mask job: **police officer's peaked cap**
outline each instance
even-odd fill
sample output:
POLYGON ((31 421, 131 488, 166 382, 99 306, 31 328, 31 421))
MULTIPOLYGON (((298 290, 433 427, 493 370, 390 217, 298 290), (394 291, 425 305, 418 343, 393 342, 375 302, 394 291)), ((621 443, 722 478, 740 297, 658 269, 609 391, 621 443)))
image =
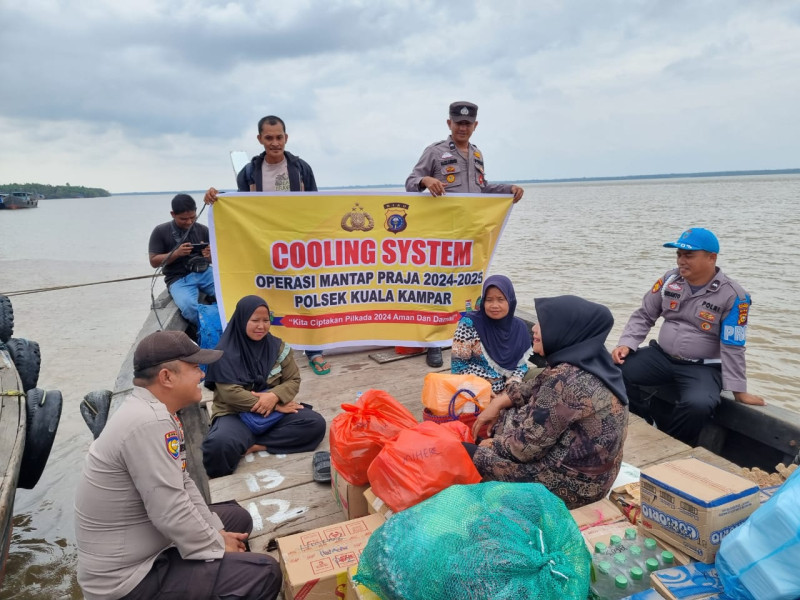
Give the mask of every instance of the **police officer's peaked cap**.
POLYGON ((476 104, 464 101, 458 101, 450 104, 449 109, 449 113, 450 119, 456 122, 463 121, 475 122, 478 108, 476 104))

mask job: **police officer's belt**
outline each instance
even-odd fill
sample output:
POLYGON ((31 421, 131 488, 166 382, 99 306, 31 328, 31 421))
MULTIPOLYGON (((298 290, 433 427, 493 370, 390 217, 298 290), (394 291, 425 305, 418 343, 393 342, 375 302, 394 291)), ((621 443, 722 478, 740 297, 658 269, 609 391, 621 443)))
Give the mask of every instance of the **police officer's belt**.
POLYGON ((717 365, 721 364, 721 359, 717 358, 702 359, 690 359, 678 356, 672 355, 666 352, 655 340, 651 340, 649 345, 656 348, 672 361, 681 364, 713 365, 717 365))

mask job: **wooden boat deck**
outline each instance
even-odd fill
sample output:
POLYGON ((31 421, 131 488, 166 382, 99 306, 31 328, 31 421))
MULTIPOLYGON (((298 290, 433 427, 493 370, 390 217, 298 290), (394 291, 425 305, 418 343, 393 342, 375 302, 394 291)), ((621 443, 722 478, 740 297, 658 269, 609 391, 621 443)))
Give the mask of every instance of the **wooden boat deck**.
MULTIPOLYGON (((343 521, 345 517, 332 495, 330 484, 319 484, 312 480, 312 452, 290 455, 272 455, 262 452, 245 456, 233 475, 210 480, 209 485, 212 502, 235 499, 252 514, 255 527, 250 539, 251 550, 258 552, 274 551, 274 539, 343 521)), ((340 404, 354 402, 358 392, 373 388, 387 391, 410 410, 418 420, 422 419, 421 393, 424 375, 431 371, 425 362, 425 354, 391 362, 379 363, 369 357, 370 351, 327 355, 332 368, 330 375, 318 376, 311 372, 302 353, 297 353, 296 357, 301 369, 302 382, 298 400, 309 403, 330 422, 341 411, 340 404)), ((639 417, 631 414, 624 451, 624 461, 640 468, 665 461, 692 456, 726 469, 736 472, 737 466, 703 448, 691 448, 649 425, 639 417)), ((444 351, 444 366, 439 371, 449 371, 449 351, 444 351)), ((329 449, 327 434, 318 450, 329 449)), ((204 396, 210 401, 210 392, 204 396)))

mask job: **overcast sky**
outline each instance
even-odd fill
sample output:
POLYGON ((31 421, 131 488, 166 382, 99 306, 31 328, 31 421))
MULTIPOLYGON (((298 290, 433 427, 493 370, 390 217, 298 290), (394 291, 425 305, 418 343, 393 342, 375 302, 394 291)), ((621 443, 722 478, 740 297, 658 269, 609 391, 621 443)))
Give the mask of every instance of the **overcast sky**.
POLYGON ((319 186, 403 183, 425 146, 446 137, 447 104, 456 99, 478 103, 478 127, 472 139, 484 152, 489 181, 799 167, 800 119, 800 2, 775 0, 536 0, 448 1, 314 0, 225 2, 212 0, 0 0, 0 183, 32 182, 103 187, 113 192, 190 190, 235 187, 229 156, 231 149, 257 155, 256 124, 261 115, 276 114, 287 122, 288 148, 312 164, 319 186))

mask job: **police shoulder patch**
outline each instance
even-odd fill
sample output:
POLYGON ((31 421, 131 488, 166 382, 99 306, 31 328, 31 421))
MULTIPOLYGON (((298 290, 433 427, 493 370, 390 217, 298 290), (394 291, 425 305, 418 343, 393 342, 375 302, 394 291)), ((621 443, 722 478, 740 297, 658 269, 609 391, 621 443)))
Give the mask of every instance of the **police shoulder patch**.
POLYGON ((663 285, 663 278, 659 278, 659 279, 653 286, 651 290, 651 293, 658 293, 661 288, 663 285))
POLYGON ((180 455, 180 438, 178 432, 173 430, 165 434, 165 443, 166 449, 168 453, 172 458, 177 460, 180 455))

